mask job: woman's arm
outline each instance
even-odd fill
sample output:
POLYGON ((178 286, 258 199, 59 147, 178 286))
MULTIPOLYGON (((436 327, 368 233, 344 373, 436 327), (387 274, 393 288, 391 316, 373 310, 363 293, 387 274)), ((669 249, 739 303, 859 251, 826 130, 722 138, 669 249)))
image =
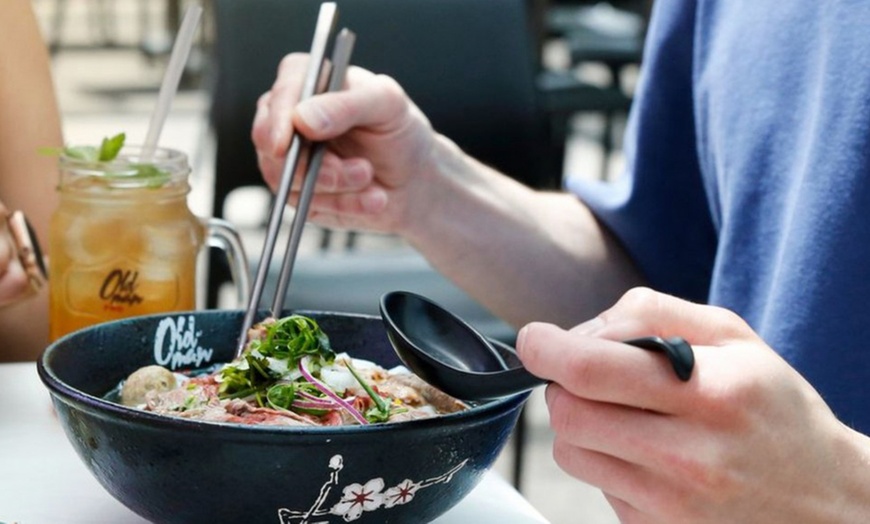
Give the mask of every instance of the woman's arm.
MULTIPOLYGON (((11 209, 20 209, 26 213, 44 247, 47 241, 49 221, 57 199, 56 188, 57 178, 56 159, 39 155, 39 147, 61 147, 62 139, 59 113, 53 86, 48 53, 29 0, 5 0, 3 7, 4 12, 0 19, 0 199, 11 209)), ((47 286, 36 295, 0 310, 0 360, 31 360, 36 358, 45 347, 48 339, 48 325, 47 286)))

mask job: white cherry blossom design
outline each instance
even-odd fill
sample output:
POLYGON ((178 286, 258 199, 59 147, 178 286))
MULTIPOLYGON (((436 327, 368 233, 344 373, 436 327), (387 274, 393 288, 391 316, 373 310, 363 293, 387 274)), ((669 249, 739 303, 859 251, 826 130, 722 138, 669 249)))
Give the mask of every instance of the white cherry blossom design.
POLYGON ((328 480, 321 487, 318 497, 307 510, 293 510, 286 508, 279 508, 278 513, 280 524, 330 524, 331 520, 319 520, 329 514, 342 517, 345 522, 357 520, 366 512, 392 508, 411 502, 418 491, 439 484, 450 483, 455 474, 465 467, 470 459, 465 459, 443 474, 420 481, 405 480, 383 492, 385 483, 382 477, 371 479, 363 485, 358 483, 351 484, 343 488, 341 499, 331 507, 327 501, 335 488, 339 486, 339 476, 344 466, 344 457, 338 453, 329 460, 330 475, 328 480))
POLYGON ((350 522, 360 518, 364 511, 373 511, 380 507, 384 500, 384 495, 382 491, 384 487, 384 482, 382 478, 373 478, 364 485, 356 483, 346 486, 343 490, 342 499, 330 509, 330 513, 341 516, 346 522, 350 522))
POLYGON ((410 502, 414 498, 414 494, 420 489, 421 485, 412 481, 409 479, 405 479, 404 481, 386 491, 384 495, 384 507, 389 508, 410 502))

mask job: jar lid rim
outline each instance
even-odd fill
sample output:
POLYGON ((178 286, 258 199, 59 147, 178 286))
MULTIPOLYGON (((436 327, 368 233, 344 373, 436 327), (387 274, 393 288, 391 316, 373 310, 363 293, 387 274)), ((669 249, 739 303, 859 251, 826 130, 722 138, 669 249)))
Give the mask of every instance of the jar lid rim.
POLYGON ((103 180, 109 187, 161 187, 170 183, 186 182, 191 170, 185 153, 179 150, 168 148, 156 148, 147 161, 140 161, 144 147, 134 145, 123 147, 116 158, 110 161, 97 161, 74 157, 64 154, 60 156, 61 178, 61 185, 68 181, 89 178, 103 180))

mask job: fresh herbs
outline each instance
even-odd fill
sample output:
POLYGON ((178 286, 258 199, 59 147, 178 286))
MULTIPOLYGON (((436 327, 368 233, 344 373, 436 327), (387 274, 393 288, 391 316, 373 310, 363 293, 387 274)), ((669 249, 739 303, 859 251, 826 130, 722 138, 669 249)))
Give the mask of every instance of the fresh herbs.
POLYGON ((281 410, 289 410, 306 415, 321 416, 338 409, 344 410, 360 424, 384 422, 398 409, 393 407, 390 400, 382 398, 375 390, 348 361, 337 362, 327 336, 313 319, 300 315, 292 315, 284 318, 260 324, 261 333, 248 344, 240 358, 224 367, 218 377, 220 398, 233 398, 254 399, 259 405, 281 410), (346 396, 346 391, 335 391, 323 381, 320 375, 323 368, 344 365, 372 402, 346 396), (369 406, 363 413, 354 405, 369 406))
POLYGON ((335 355, 329 344, 329 339, 313 319, 299 315, 293 315, 268 323, 264 323, 265 335, 251 341, 238 360, 225 366, 221 372, 219 393, 222 398, 245 398, 253 395, 260 405, 266 405, 267 391, 279 380, 290 378, 287 375, 298 366, 299 361, 305 356, 315 357, 317 366, 330 363, 334 360, 335 355))
POLYGON ((269 407, 280 410, 290 410, 315 416, 323 416, 336 407, 329 399, 324 398, 318 389, 312 384, 304 382, 278 383, 267 390, 267 399, 269 407))
POLYGON ((40 150, 43 154, 54 155, 61 155, 85 164, 87 167, 102 170, 104 178, 111 180, 134 180, 142 183, 147 187, 154 188, 163 186, 170 178, 170 174, 154 165, 149 163, 119 162, 118 155, 125 145, 126 137, 124 132, 111 137, 104 137, 99 147, 91 146, 67 146, 59 149, 55 148, 44 148, 40 150))
POLYGON ((257 352, 263 356, 287 361, 288 368, 294 368, 302 358, 306 356, 316 357, 323 363, 329 363, 334 360, 335 354, 331 349, 328 337, 313 319, 300 315, 293 315, 277 320, 266 327, 266 338, 251 341, 248 348, 249 352, 257 352))
POLYGON ((391 409, 390 404, 386 401, 363 379, 350 362, 347 362, 347 367, 350 372, 373 401, 374 406, 365 413, 365 417, 371 422, 386 422, 391 414, 391 409))
POLYGON ((98 155, 98 160, 101 162, 107 162, 115 159, 124 145, 126 137, 125 133, 121 133, 110 138, 106 137, 102 140, 98 155))
POLYGON ((326 385, 321 382, 310 373, 304 364, 304 360, 301 360, 298 365, 300 371, 305 380, 314 385, 326 397, 332 400, 337 406, 342 408, 347 412, 362 425, 368 424, 368 421, 351 403, 344 399, 326 385))
POLYGON ((102 162, 109 162, 116 159, 120 151, 123 147, 126 137, 125 133, 120 133, 112 137, 104 137, 99 148, 92 146, 67 146, 59 150, 53 149, 45 149, 44 152, 52 154, 62 154, 67 157, 85 162, 93 163, 102 162))

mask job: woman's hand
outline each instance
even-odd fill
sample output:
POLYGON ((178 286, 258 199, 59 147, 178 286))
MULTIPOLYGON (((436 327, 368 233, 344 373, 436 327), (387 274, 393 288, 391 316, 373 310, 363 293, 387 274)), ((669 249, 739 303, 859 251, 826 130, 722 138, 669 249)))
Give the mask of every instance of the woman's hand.
POLYGON ((623 523, 766 523, 863 522, 870 514, 870 440, 840 423, 814 389, 756 335, 744 321, 725 309, 688 303, 644 288, 629 291, 616 305, 593 320, 567 331, 548 324, 531 323, 519 333, 518 354, 530 372, 554 382, 547 391, 546 397, 555 436, 554 459, 569 474, 601 488, 623 523), (687 383, 678 381, 663 355, 640 350, 617 341, 647 335, 682 336, 693 346, 696 359, 694 374, 687 383))
MULTIPOLYGON (((428 121, 393 79, 355 67, 348 70, 345 90, 315 96, 302 102, 298 100, 309 57, 302 54, 290 54, 282 61, 273 88, 260 98, 252 130, 252 137, 257 150, 260 168, 267 183, 274 189, 278 186, 291 136, 295 130, 311 141, 326 141, 328 146, 312 202, 310 219, 324 226, 353 228, 389 232, 399 232, 413 223, 414 217, 425 215, 424 208, 432 201, 425 188, 447 153, 459 156, 458 148, 450 147, 450 142, 434 133, 428 121)), ((297 175, 290 201, 296 203, 302 176, 297 175)))
POLYGON ((34 294, 36 290, 32 287, 30 278, 18 255, 18 251, 7 223, 8 214, 4 205, 0 202, 0 308, 17 302, 34 294))

